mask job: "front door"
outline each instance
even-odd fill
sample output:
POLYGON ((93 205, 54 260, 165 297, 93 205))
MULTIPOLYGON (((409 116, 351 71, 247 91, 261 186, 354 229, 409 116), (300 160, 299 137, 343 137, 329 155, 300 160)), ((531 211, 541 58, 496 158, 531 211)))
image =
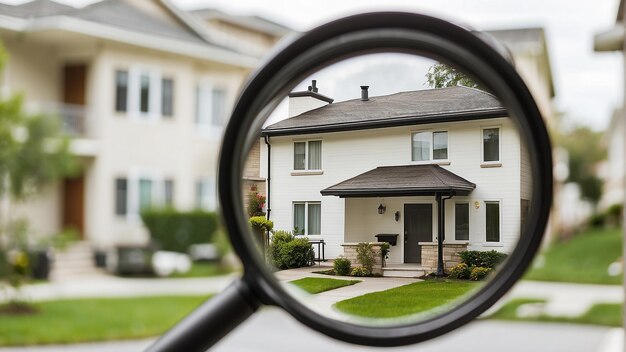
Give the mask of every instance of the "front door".
POLYGON ((63 228, 72 228, 79 232, 80 237, 84 239, 84 199, 85 183, 84 176, 80 176, 75 178, 68 178, 64 180, 63 212, 63 228))
POLYGON ((432 204, 405 204, 404 209, 404 263, 421 263, 421 246, 418 245, 419 242, 432 242, 432 204))

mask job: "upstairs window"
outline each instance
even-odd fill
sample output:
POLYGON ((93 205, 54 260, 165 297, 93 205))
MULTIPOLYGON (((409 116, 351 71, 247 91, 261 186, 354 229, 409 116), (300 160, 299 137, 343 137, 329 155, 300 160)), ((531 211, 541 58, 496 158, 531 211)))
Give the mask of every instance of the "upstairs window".
POLYGON ((411 155, 412 161, 416 161, 421 162, 435 160, 448 160, 448 131, 437 131, 433 132, 427 131, 423 132, 416 132, 412 134, 412 151, 411 155))
POLYGON ((127 208, 128 186, 128 180, 125 178, 115 178, 115 215, 123 216, 127 214, 127 208))
POLYGON ((165 78, 161 80, 161 112, 164 117, 172 117, 173 115, 174 103, 173 105, 174 84, 173 79, 169 78, 165 78))
POLYGON ((140 77, 140 97, 139 102, 140 112, 144 113, 148 113, 150 110, 150 84, 151 82, 150 77, 147 73, 143 73, 140 77))
POLYGON ((322 166, 322 141, 318 140, 312 141, 294 142, 294 170, 298 171, 317 170, 321 170, 322 166))
POLYGON ((204 84, 199 84, 196 88, 196 113, 195 120, 197 125, 222 128, 227 120, 227 112, 226 91, 222 88, 214 87, 204 84))
POLYGON ((483 162, 488 163, 500 162, 500 128, 485 128, 482 130, 483 138, 483 162))
POLYGON ((128 103, 128 71, 117 70, 115 74, 116 87, 115 92, 115 111, 120 112, 126 112, 128 103))

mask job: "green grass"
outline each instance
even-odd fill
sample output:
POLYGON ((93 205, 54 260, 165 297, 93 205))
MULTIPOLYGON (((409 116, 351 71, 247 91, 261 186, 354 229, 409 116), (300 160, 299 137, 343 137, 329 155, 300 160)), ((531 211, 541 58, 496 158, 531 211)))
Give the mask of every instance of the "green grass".
POLYGON ((427 280, 406 285, 383 291, 375 292, 338 302, 334 305, 338 310, 351 315, 373 318, 392 318, 410 315, 419 313, 423 313, 434 308, 446 305, 476 287, 478 283, 466 281, 440 280, 427 280))
POLYGON ((115 340, 141 338, 160 335, 204 301, 208 297, 192 296, 172 296, 170 297, 149 297, 135 298, 59 300, 35 303, 40 313, 33 315, 16 316, 10 315, 0 315, 0 346, 62 343, 72 343, 90 341, 115 340))
POLYGON ((609 265, 619 259, 622 254, 622 235, 620 229, 593 229, 579 235, 564 243, 555 243, 542 254, 545 259, 543 267, 533 267, 524 278, 531 280, 599 284, 622 284, 622 275, 610 276, 607 270, 609 265))
POLYGON ((587 312, 577 317, 550 316, 543 314, 531 317, 518 317, 516 313, 519 307, 525 304, 534 303, 545 303, 545 300, 537 299, 527 299, 522 298, 512 300, 499 309, 496 313, 493 314, 488 318, 506 320, 529 321, 585 324, 618 327, 622 327, 623 317, 623 306, 618 303, 600 303, 592 305, 587 312))
POLYGON ((198 262, 194 262, 191 268, 188 272, 184 273, 175 273, 170 277, 177 278, 186 278, 207 277, 223 275, 233 272, 229 269, 216 263, 198 262))
POLYGON ((344 280, 340 279, 324 278, 308 277, 288 282, 298 287, 311 294, 315 294, 339 288, 356 284, 362 281, 358 280, 344 280))

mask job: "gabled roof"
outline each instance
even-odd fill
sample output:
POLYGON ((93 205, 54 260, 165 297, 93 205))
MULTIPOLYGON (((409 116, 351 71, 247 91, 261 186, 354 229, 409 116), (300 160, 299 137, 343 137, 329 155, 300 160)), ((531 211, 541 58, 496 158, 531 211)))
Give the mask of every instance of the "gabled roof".
POLYGON ((447 122, 502 117, 507 116, 507 112, 495 96, 482 90, 460 86, 444 88, 421 90, 404 92, 383 96, 370 97, 368 101, 357 99, 330 104, 281 121, 266 127, 262 132, 265 135, 290 135, 342 131, 422 124, 428 123, 447 122))
POLYGON ((64 14, 75 10, 75 8, 49 0, 36 0, 18 5, 14 5, 0 4, 0 13, 22 18, 28 18, 50 16, 64 14))
POLYGON ((410 196, 444 194, 468 195, 476 188, 475 184, 437 165, 422 165, 383 166, 366 172, 327 188, 319 192, 324 196, 355 197, 371 197, 410 196))
POLYGON ((239 15, 229 14, 219 10, 211 8, 202 8, 200 9, 192 10, 191 13, 205 20, 216 19, 243 27, 269 34, 274 36, 281 37, 291 32, 293 30, 286 26, 266 18, 253 15, 239 15))

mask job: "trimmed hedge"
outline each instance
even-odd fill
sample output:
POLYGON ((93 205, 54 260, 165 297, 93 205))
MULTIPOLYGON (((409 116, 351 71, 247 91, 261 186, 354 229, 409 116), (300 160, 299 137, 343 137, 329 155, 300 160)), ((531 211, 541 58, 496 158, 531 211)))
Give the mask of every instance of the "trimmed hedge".
POLYGON ((162 210, 148 210, 141 213, 141 217, 145 226, 148 228, 151 238, 161 250, 185 253, 192 244, 211 243, 215 241, 215 233, 219 226, 218 215, 215 213, 198 210, 183 212, 170 209, 162 210))
POLYGON ((311 266, 314 264, 315 256, 312 245, 309 242, 307 238, 297 238, 285 231, 277 231, 272 238, 268 251, 273 266, 281 270, 288 269, 311 266))
POLYGON ((481 267, 493 269, 507 258, 507 253, 503 253, 493 250, 490 251, 463 251, 459 253, 462 263, 465 263, 469 268, 476 267, 481 267))

